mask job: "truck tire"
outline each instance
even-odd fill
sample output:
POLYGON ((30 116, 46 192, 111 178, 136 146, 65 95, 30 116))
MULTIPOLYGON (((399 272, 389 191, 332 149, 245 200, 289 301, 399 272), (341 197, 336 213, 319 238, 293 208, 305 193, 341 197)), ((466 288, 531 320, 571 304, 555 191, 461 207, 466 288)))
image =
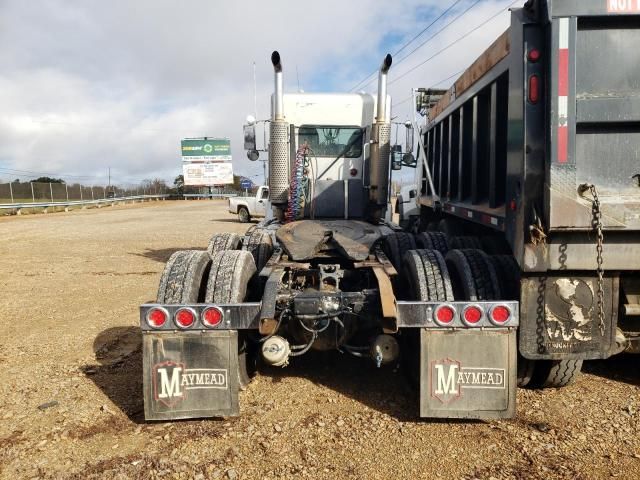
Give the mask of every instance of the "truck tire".
MULTIPOLYGON (((409 300, 430 301, 453 301, 454 297, 451 282, 444 257, 438 250, 413 250, 406 253, 404 257, 403 282, 409 300)), ((401 362, 405 373, 411 385, 415 388, 419 389, 420 363, 420 329, 409 328, 401 331, 400 341, 401 347, 401 362)))
POLYGON ((244 239, 242 250, 247 251, 252 254, 258 273, 262 270, 272 255, 273 253, 273 243, 270 235, 262 230, 258 229, 253 229, 244 239))
POLYGON ((472 249, 483 250, 481 241, 478 237, 472 236, 453 236, 449 238, 449 245, 450 249, 472 249))
POLYGON ((438 230, 443 233, 449 237, 460 236, 464 234, 464 227, 461 221, 453 218, 443 218, 438 224, 438 230))
POLYGON ((211 238, 208 245, 207 252, 211 255, 219 251, 230 250, 237 250, 239 247, 241 242, 241 238, 238 234, 232 233, 215 233, 211 238))
POLYGON ((574 382, 579 375, 582 367, 583 360, 540 360, 536 361, 534 371, 529 386, 533 388, 557 388, 564 387, 574 382))
POLYGON ((403 256, 407 251, 416 249, 416 243, 412 234, 404 232, 396 232, 394 233, 383 237, 383 250, 397 271, 400 272, 402 267, 402 260, 403 256))
POLYGON ((197 303, 203 301, 206 284, 205 279, 211 264, 211 259, 207 251, 187 250, 174 252, 166 264, 160 280, 157 296, 157 302, 166 304, 197 303))
MULTIPOLYGON (((247 295, 247 285, 256 272, 256 267, 252 256, 248 251, 221 251, 214 253, 211 257, 211 266, 206 287, 205 302, 225 304, 242 303, 247 295)), ((240 389, 246 389, 257 370, 257 348, 248 339, 244 332, 238 332, 238 372, 240 389)))
POLYGON ((446 262, 451 278, 454 293, 456 300, 469 300, 476 301, 501 299, 501 292, 497 274, 489 256, 480 250, 470 249, 463 250, 451 250, 446 257, 446 262))
POLYGON ((451 282, 444 257, 438 250, 411 250, 406 253, 404 257, 403 268, 407 288, 407 292, 410 300, 431 301, 453 301, 454 297, 451 282))
POLYGON ((250 221, 251 217, 247 208, 241 205, 238 209, 238 218, 241 224, 242 223, 247 223, 250 221))
POLYGON ((511 255, 490 255, 490 259, 495 269, 498 276, 502 294, 504 299, 516 301, 520 299, 520 281, 521 273, 520 268, 514 257, 511 255))
MULTIPOLYGON (((512 255, 490 255, 490 259, 493 264, 499 279, 501 291, 504 299, 518 301, 520 298, 520 278, 521 274, 519 266, 512 255)), ((518 351, 517 356, 517 383, 518 387, 525 387, 529 386, 535 371, 536 361, 525 358, 518 351)))
POLYGON ((511 255, 511 249, 508 243, 503 236, 495 235, 484 235, 480 237, 479 236, 482 248, 487 254, 492 255, 511 255))
POLYGON ((421 249, 438 250, 442 255, 446 255, 449 250, 449 244, 446 235, 440 232, 432 232, 428 231, 419 233, 415 238, 417 246, 421 249))

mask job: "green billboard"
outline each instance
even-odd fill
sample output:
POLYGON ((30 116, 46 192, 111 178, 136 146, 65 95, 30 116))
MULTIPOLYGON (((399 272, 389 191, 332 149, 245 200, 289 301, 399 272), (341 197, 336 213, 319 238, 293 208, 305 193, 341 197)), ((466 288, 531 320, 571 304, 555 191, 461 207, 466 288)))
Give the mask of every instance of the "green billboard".
POLYGON ((208 138, 203 138, 181 139, 181 150, 182 160, 188 162, 199 160, 224 161, 231 161, 230 139, 208 138))

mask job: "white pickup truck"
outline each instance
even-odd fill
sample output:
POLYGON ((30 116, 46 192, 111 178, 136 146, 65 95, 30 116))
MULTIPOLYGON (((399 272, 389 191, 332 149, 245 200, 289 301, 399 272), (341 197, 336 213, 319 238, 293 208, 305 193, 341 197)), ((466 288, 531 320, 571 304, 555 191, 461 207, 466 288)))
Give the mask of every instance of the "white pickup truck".
POLYGON ((266 186, 262 186, 258 188, 255 197, 233 197, 229 198, 229 212, 238 215, 238 218, 241 223, 246 223, 250 221, 251 217, 264 217, 269 196, 269 188, 266 186))

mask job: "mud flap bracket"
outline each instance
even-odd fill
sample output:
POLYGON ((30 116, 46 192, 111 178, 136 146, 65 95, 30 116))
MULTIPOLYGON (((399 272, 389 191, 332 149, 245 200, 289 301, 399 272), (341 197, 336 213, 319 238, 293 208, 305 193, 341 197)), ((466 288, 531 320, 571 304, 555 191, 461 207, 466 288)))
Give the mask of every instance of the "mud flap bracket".
POLYGON ((238 391, 238 331, 227 330, 208 332, 143 332, 143 383, 145 420, 166 420, 196 418, 236 416, 239 412, 238 391))

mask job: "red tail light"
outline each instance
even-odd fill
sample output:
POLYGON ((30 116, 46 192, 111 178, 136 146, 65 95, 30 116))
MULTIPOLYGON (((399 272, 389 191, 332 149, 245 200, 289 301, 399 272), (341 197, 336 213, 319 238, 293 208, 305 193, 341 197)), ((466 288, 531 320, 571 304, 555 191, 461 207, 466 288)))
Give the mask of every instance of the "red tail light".
POLYGON ((531 49, 528 53, 528 58, 530 62, 535 63, 539 61, 541 56, 541 54, 539 50, 534 48, 535 49, 531 49))
POLYGON ((202 314, 202 322, 205 326, 210 327, 215 327, 222 322, 223 315, 220 309, 213 307, 211 307, 204 310, 202 314))
POLYGON ((175 317, 175 322, 179 328, 188 328, 194 325, 196 320, 196 312, 189 308, 181 308, 176 312, 175 317))
POLYGON ((490 316, 492 321, 496 324, 501 325, 509 321, 511 317, 511 311, 506 306, 502 305, 497 305, 491 309, 490 316))
POLYGON ((442 305, 437 307, 435 311, 435 319, 438 324, 443 325, 448 325, 452 323, 455 317, 456 313, 452 306, 446 305, 442 305))
POLYGON ((463 313, 463 317, 465 322, 470 325, 474 325, 478 323, 482 319, 483 315, 483 311, 478 307, 473 305, 465 308, 463 313))
POLYGON ((153 328, 161 328, 167 321, 169 316, 167 311, 162 308, 152 308, 147 312, 146 316, 146 320, 149 325, 153 328))
POLYGON ((530 104, 537 104, 540 98, 540 94, 539 75, 531 75, 529 78, 528 97, 530 104))

